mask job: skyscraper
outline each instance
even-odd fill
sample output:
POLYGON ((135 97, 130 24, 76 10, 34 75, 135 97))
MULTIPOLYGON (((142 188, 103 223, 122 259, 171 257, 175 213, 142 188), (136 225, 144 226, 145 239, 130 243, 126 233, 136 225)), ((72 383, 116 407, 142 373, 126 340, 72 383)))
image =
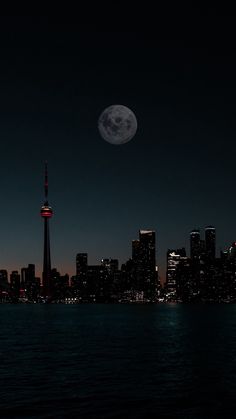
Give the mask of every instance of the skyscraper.
POLYGON ((191 259, 195 260, 199 260, 200 258, 201 250, 200 231, 197 229, 195 229, 191 231, 190 236, 190 253, 191 259))
POLYGON ((182 249, 168 249, 167 254, 167 266, 166 279, 166 283, 165 288, 166 286, 167 295, 169 299, 174 298, 176 298, 177 284, 177 268, 180 262, 187 259, 186 257, 186 253, 185 248, 180 248, 182 249))
POLYGON ((48 178, 47 163, 45 163, 45 180, 44 185, 45 199, 44 204, 41 208, 41 216, 44 220, 44 246, 43 269, 43 293, 44 297, 49 298, 51 297, 52 290, 51 275, 51 265, 50 248, 49 225, 49 220, 53 214, 52 208, 48 205, 48 178))
POLYGON ((209 262, 211 262, 215 260, 215 247, 216 247, 215 243, 216 237, 215 228, 212 226, 207 226, 205 229, 205 244, 206 260, 209 262))
POLYGON ((155 293, 157 285, 156 261, 155 238, 155 231, 149 230, 139 230, 139 240, 140 244, 139 253, 139 264, 138 268, 140 276, 140 284, 141 288, 144 292, 147 298, 154 298, 155 293))
POLYGON ((88 264, 88 254, 86 253, 78 253, 76 256, 76 276, 86 276, 87 272, 88 264))

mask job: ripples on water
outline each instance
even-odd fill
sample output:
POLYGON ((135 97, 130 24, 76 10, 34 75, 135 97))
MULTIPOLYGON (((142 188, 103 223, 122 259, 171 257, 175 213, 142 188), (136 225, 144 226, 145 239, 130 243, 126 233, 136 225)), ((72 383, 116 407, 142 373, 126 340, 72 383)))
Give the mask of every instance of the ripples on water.
POLYGON ((236 391, 236 305, 187 305, 181 304, 155 305, 7 305, 0 305, 1 336, 0 351, 1 360, 0 367, 1 384, 0 389, 1 418, 125 418, 177 418, 192 419, 233 418, 231 411, 236 409, 235 395, 236 391))

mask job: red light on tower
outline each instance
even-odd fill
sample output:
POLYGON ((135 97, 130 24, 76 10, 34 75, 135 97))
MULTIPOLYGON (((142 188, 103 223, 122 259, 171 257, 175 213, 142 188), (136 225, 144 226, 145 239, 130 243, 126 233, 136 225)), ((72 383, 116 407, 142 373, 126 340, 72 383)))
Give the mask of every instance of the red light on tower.
POLYGON ((40 213, 43 218, 51 218, 53 214, 52 208, 50 206, 46 205, 45 205, 43 206, 42 207, 40 213))

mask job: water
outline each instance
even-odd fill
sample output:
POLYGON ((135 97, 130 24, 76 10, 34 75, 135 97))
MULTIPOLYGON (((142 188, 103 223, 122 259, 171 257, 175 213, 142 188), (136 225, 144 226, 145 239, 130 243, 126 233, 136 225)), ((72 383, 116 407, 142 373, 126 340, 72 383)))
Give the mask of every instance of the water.
POLYGON ((0 376, 1 380, 0 393, 1 418, 128 418, 167 418, 202 419, 235 417, 231 412, 236 409, 236 305, 186 305, 182 304, 136 305, 30 305, 2 305, 0 307, 0 376))

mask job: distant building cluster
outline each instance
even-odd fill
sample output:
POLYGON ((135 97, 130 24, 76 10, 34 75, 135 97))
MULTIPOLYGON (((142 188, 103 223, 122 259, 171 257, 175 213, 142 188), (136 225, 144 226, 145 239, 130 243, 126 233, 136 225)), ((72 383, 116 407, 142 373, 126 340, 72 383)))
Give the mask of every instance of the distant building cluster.
POLYGON ((13 271, 8 279, 8 274, 6 270, 0 270, 0 302, 23 302, 86 303, 133 302, 156 302, 160 291, 160 287, 156 262, 155 232, 150 230, 139 230, 139 239, 132 242, 132 258, 120 267, 117 259, 103 258, 99 265, 88 265, 88 253, 78 253, 76 257, 76 274, 70 278, 67 274, 63 276, 55 269, 51 269, 50 273, 47 277, 46 295, 45 293, 44 268, 42 284, 39 278, 35 277, 35 265, 31 264, 26 268, 21 268, 21 275, 17 271, 13 271))
POLYGON ((94 302, 136 302, 140 301, 149 302, 153 302, 157 299, 159 287, 158 273, 156 263, 155 232, 150 230, 139 230, 139 239, 132 242, 132 259, 128 260, 119 270, 118 259, 102 259, 100 265, 88 265, 87 260, 87 254, 83 253, 77 254, 76 263, 76 275, 71 278, 71 288, 79 301, 94 302))
POLYGON ((205 229, 205 237, 201 240, 200 230, 196 229, 191 231, 190 236, 190 257, 187 257, 185 248, 175 249, 169 249, 167 252, 167 263, 166 282, 163 291, 163 295, 164 301, 183 302, 236 302, 236 243, 234 243, 225 251, 221 253, 219 258, 216 257, 216 234, 214 226, 207 226, 205 229))
POLYGON ((42 282, 35 274, 35 265, 31 264, 21 269, 21 274, 14 270, 8 279, 8 272, 4 269, 0 269, 0 302, 29 302, 41 303, 45 302, 56 303, 126 303, 187 302, 236 302, 236 241, 225 252, 221 252, 220 258, 216 258, 216 239, 215 228, 211 226, 205 227, 205 236, 203 240, 198 229, 192 230, 190 234, 190 257, 187 257, 185 248, 167 250, 167 268, 165 285, 161 287, 156 260, 156 243, 155 230, 140 230, 138 239, 132 241, 132 258, 120 266, 117 259, 104 258, 98 265, 88 265, 88 253, 78 253, 76 257, 76 274, 70 278, 68 274, 63 276, 55 269, 51 269, 51 260, 49 230, 49 221, 54 213, 48 201, 48 171, 46 162, 45 166, 44 187, 45 198, 40 214, 44 222, 44 244, 42 282))
POLYGON ((220 257, 216 258, 216 235, 214 226, 205 227, 205 236, 202 240, 199 229, 192 230, 190 234, 190 257, 187 256, 185 248, 173 249, 168 249, 167 255, 166 283, 161 287, 156 262, 156 245, 155 230, 140 230, 138 239, 132 241, 132 258, 120 266, 117 259, 103 258, 99 265, 88 265, 88 253, 77 253, 76 258, 76 274, 70 278, 67 274, 63 276, 55 269, 51 269, 47 277, 47 295, 45 295, 44 276, 42 274, 42 283, 35 275, 35 265, 31 264, 21 269, 20 273, 13 271, 8 278, 8 273, 5 269, 0 270, 0 302, 29 302, 76 303, 147 303, 170 302, 236 302, 236 243, 232 244, 226 251, 220 253, 220 257))

